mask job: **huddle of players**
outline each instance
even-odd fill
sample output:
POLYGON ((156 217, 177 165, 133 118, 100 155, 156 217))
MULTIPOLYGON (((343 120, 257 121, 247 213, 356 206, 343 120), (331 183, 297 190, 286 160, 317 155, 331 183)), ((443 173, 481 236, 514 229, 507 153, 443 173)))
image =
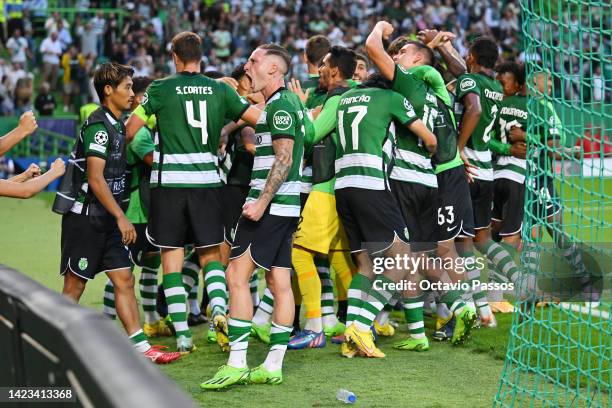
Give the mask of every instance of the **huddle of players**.
MULTIPOLYGON (((433 48, 438 49, 450 68, 464 67, 451 50, 448 34, 427 32, 428 44, 398 39, 385 51, 383 42, 394 30, 388 23, 379 22, 366 42, 367 54, 381 72, 359 85, 349 82, 357 66, 355 53, 343 47, 332 47, 319 64, 319 87, 309 95, 292 86, 294 93, 283 86, 291 58, 285 49, 275 44, 260 45, 250 56, 240 80, 247 81, 250 101, 265 99, 265 108, 250 104, 225 83, 200 75, 201 39, 194 33, 182 32, 173 39, 172 51, 178 74, 150 83, 124 127, 118 116, 134 102, 130 69, 114 64, 104 64, 93 77, 104 106, 84 125, 71 163, 88 177, 78 179, 78 195, 62 220, 62 274, 66 275, 64 292, 78 300, 87 279, 104 270, 113 282, 117 312, 137 347, 158 362, 170 362, 179 356, 149 346, 138 322, 129 259, 123 244, 141 243, 131 256, 151 273, 141 278, 141 286, 155 286, 159 260, 144 239, 160 250, 164 291, 180 354, 196 350, 187 323, 186 301, 195 280, 184 280, 185 245, 192 245, 204 275, 217 342, 229 353, 228 362, 213 378, 201 384, 203 389, 217 389, 244 382, 282 383, 282 363, 290 338, 295 313, 290 271, 294 266, 308 321, 305 328, 291 339, 294 348, 320 347, 326 343, 321 316, 321 286, 314 258, 328 257, 346 294, 348 307, 342 345, 343 356, 385 357, 375 344, 370 328, 392 298, 402 297, 410 337, 395 345, 400 349, 423 351, 430 347, 424 334, 422 294, 412 290, 397 295, 385 285, 407 279, 415 282, 420 276, 395 267, 375 277, 372 266, 372 257, 402 255, 425 256, 435 250, 439 256, 474 258, 473 244, 507 277, 516 281, 520 274, 507 248, 491 240, 489 231, 493 186, 489 143, 498 122, 508 134, 499 140, 500 157, 525 155, 520 140, 524 106, 517 101, 497 118, 503 98, 501 84, 493 78, 498 46, 483 37, 473 43, 466 62, 469 72, 458 77, 456 101, 464 109, 458 134, 450 96, 440 74, 435 70, 433 48), (265 269, 271 309, 270 351, 263 364, 249 370, 246 355, 253 324, 253 304, 249 282, 256 267, 265 269), (125 143, 138 143, 138 134, 150 139, 133 152, 152 169, 125 189, 125 143), (142 204, 137 230, 119 207, 129 191, 142 204), (303 158, 312 163, 312 192, 301 203, 303 158), (309 112, 301 101, 319 93, 323 107, 309 112), (225 240, 232 244, 226 268, 220 246, 225 240), (154 119, 156 132, 154 145, 144 128, 154 119), (229 173, 219 172, 219 147, 225 154, 223 165, 229 173), (147 186, 151 188, 149 204, 141 199, 147 186), (92 237, 90 246, 82 237, 92 237), (249 172, 249 189, 244 185, 249 172)), ((460 291, 441 292, 439 301, 448 308, 448 320, 454 316, 453 344, 464 342, 476 320, 476 312, 460 291)), ((494 321, 484 293, 471 293, 483 324, 492 325, 494 321)), ((512 193, 498 205, 502 233, 517 231, 510 227, 512 193)), ((420 270, 428 279, 454 282, 467 279, 453 270, 420 270)), ((498 74, 512 74, 516 97, 523 93, 520 73, 513 64, 498 74)), ((147 323, 159 325, 158 335, 167 330, 152 312, 147 323)), ((479 279, 480 270, 473 268, 467 271, 468 280, 479 279)), ((506 159, 510 172, 525 164, 506 159)))

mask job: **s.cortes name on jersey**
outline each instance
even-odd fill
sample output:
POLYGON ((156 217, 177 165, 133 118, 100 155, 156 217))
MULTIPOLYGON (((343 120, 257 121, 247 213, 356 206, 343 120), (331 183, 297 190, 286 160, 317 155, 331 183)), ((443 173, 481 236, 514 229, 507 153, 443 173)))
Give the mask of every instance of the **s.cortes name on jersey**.
POLYGON ((196 95, 212 95, 213 93, 212 87, 208 86, 176 86, 175 89, 177 95, 198 94, 196 95))

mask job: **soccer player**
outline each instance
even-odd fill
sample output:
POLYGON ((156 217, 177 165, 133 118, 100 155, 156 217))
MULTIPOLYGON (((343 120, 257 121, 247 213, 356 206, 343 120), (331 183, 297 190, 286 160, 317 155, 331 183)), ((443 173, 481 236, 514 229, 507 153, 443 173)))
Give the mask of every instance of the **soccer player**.
POLYGON ((350 248, 359 271, 352 279, 349 291, 349 312, 345 334, 346 342, 342 344, 341 354, 350 358, 360 351, 368 357, 381 358, 385 356, 376 346, 370 329, 376 316, 390 300, 394 293, 387 285, 405 278, 414 281, 415 274, 402 269, 399 265, 389 268, 373 282, 373 257, 392 257, 410 255, 410 250, 407 241, 407 229, 400 210, 389 188, 387 177, 388 161, 382 149, 388 139, 389 128, 395 122, 408 128, 423 141, 428 151, 434 152, 436 148, 436 138, 418 118, 410 102, 399 94, 388 89, 389 84, 381 78, 373 78, 358 87, 343 94, 339 103, 337 133, 335 137, 336 153, 336 176, 335 189, 337 210, 348 237, 350 248))
POLYGON ((322 109, 313 123, 313 132, 308 132, 305 144, 307 149, 313 146, 313 188, 302 211, 300 222, 296 232, 292 254, 292 262, 297 275, 302 301, 306 309, 306 322, 304 330, 292 337, 288 345, 289 349, 320 348, 326 346, 326 336, 335 336, 344 333, 344 325, 337 320, 332 303, 331 314, 322 315, 321 281, 315 265, 315 255, 328 256, 336 274, 336 279, 341 280, 346 292, 352 277, 356 270, 350 258, 348 240, 338 217, 334 195, 335 172, 334 168, 335 152, 332 133, 336 130, 338 105, 342 94, 350 89, 347 80, 351 78, 355 70, 356 57, 353 51, 341 46, 334 46, 324 58, 319 68, 319 88, 327 90, 327 96, 322 109))
POLYGON ((127 134, 130 139, 143 127, 151 115, 156 115, 159 140, 154 153, 151 177, 151 203, 147 233, 148 239, 161 249, 161 259, 164 276, 163 283, 169 314, 176 332, 177 350, 188 354, 193 348, 192 334, 187 324, 186 295, 181 276, 185 245, 193 243, 198 253, 212 310, 212 317, 217 333, 217 341, 223 350, 228 347, 226 311, 227 295, 224 269, 220 261, 220 245, 223 241, 223 216, 221 202, 221 181, 218 173, 216 156, 219 145, 220 134, 225 119, 236 120, 241 117, 249 123, 256 123, 260 110, 251 106, 228 85, 200 74, 200 62, 202 54, 201 38, 193 32, 181 32, 172 39, 172 57, 177 70, 176 74, 153 82, 149 87, 140 105, 129 118, 127 124, 127 134))
POLYGON ((299 178, 303 149, 305 108, 297 96, 285 88, 284 77, 290 66, 291 57, 283 47, 275 44, 266 44, 258 47, 251 55, 245 66, 246 75, 250 78, 253 91, 261 91, 266 99, 265 111, 256 127, 256 136, 257 147, 251 179, 251 189, 236 228, 236 234, 227 273, 230 298, 229 336, 231 349, 227 365, 222 366, 213 378, 202 383, 202 389, 218 389, 242 382, 277 384, 282 383, 282 364, 292 328, 294 305, 290 276, 292 239, 300 212, 299 195, 300 191, 299 178), (253 311, 249 288, 249 280, 256 266, 265 269, 267 283, 274 297, 274 307, 270 337, 270 350, 263 364, 250 371, 247 365, 247 351, 253 311))
POLYGON ((364 82, 368 76, 368 60, 366 56, 360 53, 356 53, 356 60, 357 62, 355 70, 352 77, 353 81, 360 83, 364 82))
MULTIPOLYGON (((524 135, 527 128, 528 111, 525 84, 525 67, 514 62, 506 62, 497 65, 495 69, 498 81, 503 85, 504 99, 501 103, 495 126, 495 134, 490 143, 491 151, 497 155, 497 159, 494 165, 494 185, 492 219, 492 235, 501 237, 501 244, 513 257, 520 244, 521 238, 521 231, 523 223, 526 162, 525 158, 526 150, 524 135), (511 143, 510 134, 518 137, 523 136, 522 140, 511 143)), ((490 271, 490 275, 501 274, 498 280, 515 282, 517 290, 521 285, 521 274, 513 270, 514 275, 508 276, 510 268, 499 271, 494 266, 490 271)), ((504 256, 493 251, 493 257, 504 256)))
MULTIPOLYGON (((493 195, 493 166, 489 143, 495 131, 494 127, 500 104, 503 99, 503 90, 501 84, 495 79, 493 69, 498 58, 498 46, 491 38, 479 37, 471 44, 466 61, 468 72, 458 77, 457 85, 457 114, 461 115, 458 142, 458 148, 471 182, 470 187, 474 217, 474 232, 463 229, 461 233, 464 237, 462 247, 467 258, 474 258, 473 241, 481 253, 491 257, 492 250, 497 250, 509 256, 503 260, 509 263, 509 268, 518 269, 505 249, 492 240, 490 230, 493 195)), ((475 303, 478 308, 480 319, 483 326, 495 327, 496 323, 488 302, 486 292, 476 288, 472 294, 475 303)), ((477 268, 467 272, 469 281, 481 280, 481 270, 477 268)), ((498 259, 491 259, 497 268, 501 268, 498 259)))
MULTIPOLYGON (((447 257, 459 259, 454 246, 460 225, 466 228, 473 223, 470 201, 466 199, 468 187, 458 152, 454 119, 450 110, 450 99, 441 76, 431 65, 435 61, 432 51, 422 43, 399 38, 392 43, 389 48, 393 58, 385 52, 382 40, 393 32, 393 28, 388 22, 378 22, 366 42, 366 49, 372 60, 386 78, 392 81, 393 89, 408 98, 412 103, 416 113, 430 130, 436 134, 438 149, 430 161, 429 154, 416 135, 405 129, 397 128, 395 162, 391 175, 391 188, 402 210, 410 235, 411 249, 417 253, 427 253, 437 249, 438 256, 443 259, 447 257), (442 212, 449 212, 453 216, 443 217, 442 212)), ((428 349, 428 341, 424 334, 423 313, 423 299, 418 295, 404 298, 404 309, 409 328, 410 337, 394 346, 399 349, 423 351, 428 349)), ((441 300, 458 319, 453 332, 453 343, 458 344, 464 341, 469 334, 475 318, 473 311, 461 301, 462 291, 448 291, 441 300)), ((463 278, 451 268, 446 271, 449 279, 456 282, 463 278)), ((429 279, 441 280, 440 271, 426 270, 429 279)))
POLYGON ((117 312, 135 348, 156 363, 165 364, 180 358, 180 353, 166 353, 150 345, 140 326, 129 253, 126 246, 136 242, 137 234, 133 225, 126 216, 121 206, 127 196, 126 177, 125 128, 120 119, 121 113, 130 109, 134 95, 132 88, 132 68, 115 63, 104 63, 94 72, 94 86, 103 106, 90 115, 82 129, 72 154, 73 167, 69 177, 65 177, 54 204, 54 210, 63 209, 61 244, 61 262, 60 273, 64 278, 63 294, 78 303, 88 281, 101 272, 105 272, 114 285, 117 312), (76 197, 68 200, 65 191, 76 192, 76 197))

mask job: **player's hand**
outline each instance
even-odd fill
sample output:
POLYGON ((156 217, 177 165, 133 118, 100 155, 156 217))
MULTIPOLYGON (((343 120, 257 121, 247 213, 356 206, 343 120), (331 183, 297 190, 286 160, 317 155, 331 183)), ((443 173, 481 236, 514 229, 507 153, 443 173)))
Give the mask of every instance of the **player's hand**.
POLYGON ((463 151, 460 151, 460 156, 464 164, 464 167, 466 175, 468 179, 468 182, 471 183, 474 181, 474 177, 476 173, 475 169, 478 169, 478 167, 470 163, 468 159, 463 151))
POLYGON ((288 88, 289 90, 297 95, 303 103, 305 103, 310 93, 310 89, 308 89, 304 92, 301 87, 300 81, 295 78, 292 78, 288 84, 288 88))
POLYGON ((385 21, 379 21, 374 28, 374 30, 378 30, 380 32, 383 39, 386 40, 390 37, 394 30, 394 28, 389 22, 385 21))
POLYGON ((64 161, 60 158, 57 158, 51 165, 49 171, 53 173, 55 177, 61 177, 65 172, 65 165, 64 161))
POLYGON ((243 208, 242 215, 246 218, 253 221, 258 221, 263 215, 265 211, 266 207, 261 204, 260 200, 251 201, 244 203, 243 208))
POLYGON ((440 32, 428 43, 426 43, 428 47, 432 48, 433 49, 437 48, 449 41, 453 41, 456 37, 454 33, 448 32, 440 32))
POLYGON ((418 32, 417 38, 422 42, 425 44, 428 44, 433 41, 435 37, 439 34, 439 31, 434 29, 426 29, 418 32))
POLYGON ((128 245, 136 241, 137 234, 133 225, 127 218, 123 213, 117 220, 117 224, 122 236, 122 241, 124 245, 128 245))
POLYGON ((218 80, 224 82, 235 90, 237 90, 238 85, 238 81, 235 79, 231 77, 223 77, 218 80))
POLYGON ((311 110, 311 115, 312 113, 313 120, 317 118, 321 112, 323 107, 324 106, 320 105, 311 110))
POLYGON ((18 126, 26 135, 30 135, 36 130, 38 126, 34 115, 32 111, 27 111, 22 114, 19 120, 18 126))
POLYGON ((41 172, 40 167, 32 162, 23 174, 25 178, 25 180, 27 180, 40 176, 41 172))
POLYGON ((525 130, 519 127, 515 126, 513 126, 508 133, 509 138, 512 143, 519 141, 523 141, 526 140, 526 134, 525 130))
POLYGON ((510 152, 512 156, 522 159, 526 159, 526 151, 527 147, 525 143, 523 142, 515 142, 517 143, 513 143, 510 147, 510 152))

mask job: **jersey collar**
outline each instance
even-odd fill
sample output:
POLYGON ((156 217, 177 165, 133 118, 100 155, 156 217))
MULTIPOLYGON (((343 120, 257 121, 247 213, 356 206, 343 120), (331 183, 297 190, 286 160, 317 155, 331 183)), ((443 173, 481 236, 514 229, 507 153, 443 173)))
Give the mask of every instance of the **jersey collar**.
POLYGON ((198 72, 180 71, 182 72, 178 72, 178 74, 183 75, 189 76, 193 76, 200 75, 200 73, 198 72))
POLYGON ((281 86, 272 94, 266 100, 266 105, 277 93, 281 93, 280 92, 287 89, 286 87, 282 86, 281 86))

